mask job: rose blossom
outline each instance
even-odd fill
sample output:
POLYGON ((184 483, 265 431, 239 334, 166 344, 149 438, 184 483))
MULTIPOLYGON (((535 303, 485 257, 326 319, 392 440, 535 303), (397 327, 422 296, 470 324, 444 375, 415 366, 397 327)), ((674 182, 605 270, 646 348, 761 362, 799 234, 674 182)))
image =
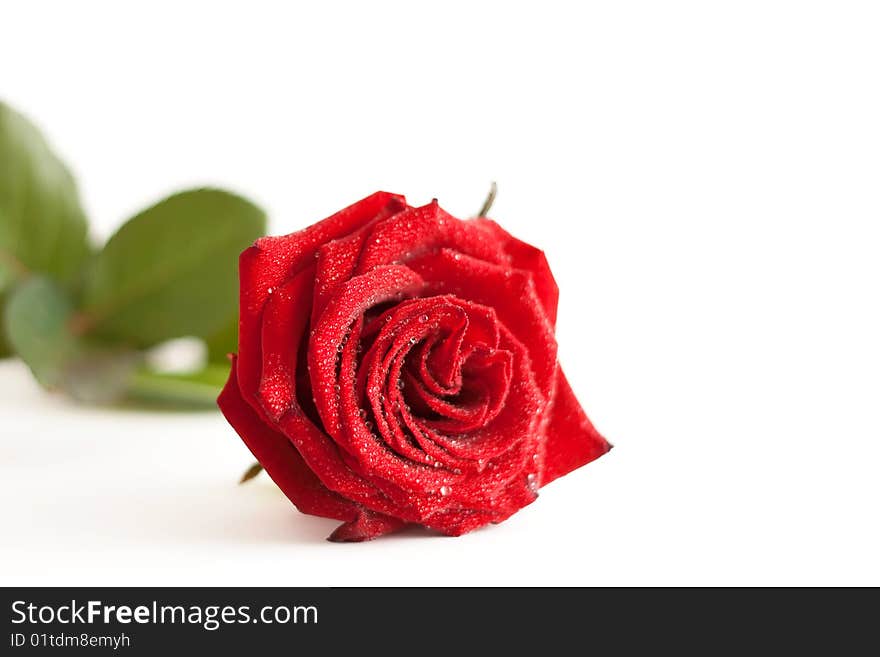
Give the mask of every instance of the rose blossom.
POLYGON ((379 192, 304 230, 286 236, 262 238, 240 256, 240 338, 230 378, 218 401, 223 413, 276 484, 302 512, 345 521, 329 538, 338 541, 366 540, 414 523, 454 536, 501 521, 536 499, 538 488, 604 454, 611 446, 597 433, 576 400, 556 358, 555 326, 558 289, 542 252, 514 238, 488 218, 457 220, 434 203, 410 208, 402 196, 379 192))

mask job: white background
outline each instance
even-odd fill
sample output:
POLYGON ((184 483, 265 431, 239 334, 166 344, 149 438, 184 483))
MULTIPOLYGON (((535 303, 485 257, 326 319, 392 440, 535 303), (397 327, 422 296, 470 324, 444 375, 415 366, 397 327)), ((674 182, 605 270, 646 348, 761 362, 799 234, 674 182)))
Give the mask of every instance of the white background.
POLYGON ((269 211, 275 234, 298 229, 379 188, 402 193, 419 205, 436 196, 452 214, 473 215, 494 179, 501 191, 492 215, 513 233, 546 249, 561 288, 559 355, 586 410, 617 448, 605 457, 543 490, 539 501, 503 524, 455 540, 410 533, 353 546, 325 543, 336 522, 299 515, 265 477, 246 487, 234 485, 250 456, 219 414, 154 414, 81 408, 37 390, 20 363, 0 364, 0 576, 3 584, 207 584, 298 585, 425 584, 880 584, 880 483, 880 263, 880 12, 871 2, 449 2, 439 3, 185 3, 5 2, 0 19, 0 94, 39 123, 76 171, 97 239, 103 239, 128 215, 177 188, 208 182, 248 194, 269 211))

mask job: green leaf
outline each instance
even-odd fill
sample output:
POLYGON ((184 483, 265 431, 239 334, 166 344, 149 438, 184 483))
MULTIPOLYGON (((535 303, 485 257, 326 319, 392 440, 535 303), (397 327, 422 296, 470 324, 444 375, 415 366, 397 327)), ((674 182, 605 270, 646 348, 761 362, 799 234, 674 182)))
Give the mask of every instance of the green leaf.
POLYGON ((10 357, 13 353, 6 337, 5 323, 4 318, 4 310, 7 303, 7 299, 5 295, 0 295, 0 359, 10 357))
POLYGON ((70 326, 73 314, 73 305, 68 292, 57 283, 46 277, 33 276, 15 288, 5 308, 5 330, 13 349, 31 369, 36 379, 46 388, 62 390, 77 400, 92 403, 107 403, 117 400, 126 390, 133 371, 142 358, 135 352, 121 348, 95 345, 75 335, 70 326))
POLYGON ((64 372, 69 362, 75 357, 78 350, 77 340, 68 330, 68 322, 72 313, 73 305, 67 294, 59 285, 44 277, 33 277, 16 288, 5 306, 5 332, 16 353, 24 360, 40 383, 49 388, 58 387, 64 381, 64 372))
POLYGON ((130 381, 128 395, 131 400, 157 405, 196 408, 216 408, 216 400, 227 380, 230 370, 230 364, 210 364, 198 372, 183 374, 160 373, 146 369, 139 370, 130 381))
POLYGON ((0 294, 8 291, 12 284, 30 272, 44 273, 64 282, 74 281, 90 251, 87 235, 87 222, 81 207, 75 181, 67 168, 54 154, 36 127, 4 103, 0 102, 0 294))
POLYGON ((144 211, 123 225, 94 260, 85 278, 82 312, 78 322, 83 331, 143 346, 153 345, 165 340, 185 336, 208 337, 221 329, 237 309, 238 291, 237 263, 239 254, 265 232, 265 213, 244 198, 219 190, 202 189, 179 193, 144 211))

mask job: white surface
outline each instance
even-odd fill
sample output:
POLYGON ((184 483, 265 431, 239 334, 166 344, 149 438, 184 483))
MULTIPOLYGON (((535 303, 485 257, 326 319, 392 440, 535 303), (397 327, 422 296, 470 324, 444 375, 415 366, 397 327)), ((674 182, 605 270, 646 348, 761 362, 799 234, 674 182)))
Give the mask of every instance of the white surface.
POLYGON ((561 360, 588 412, 617 448, 599 461, 544 489, 539 501, 502 525, 454 540, 407 535, 355 546, 324 543, 335 523, 299 515, 264 479, 244 488, 234 485, 249 455, 218 414, 151 414, 78 408, 38 391, 18 364, 0 365, 0 582, 10 584, 880 584, 878 517, 880 449, 880 305, 878 299, 880 229, 880 21, 875 3, 761 2, 724 3, 470 3, 322 6, 182 4, 4 3, 0 56, 3 96, 40 122, 79 175, 97 236, 105 236, 127 215, 179 186, 204 183, 232 186, 266 206, 276 233, 299 228, 379 188, 406 193, 417 204, 436 196, 454 214, 476 212, 491 179, 501 184, 494 215, 514 233, 545 248, 562 289, 559 329, 561 360))

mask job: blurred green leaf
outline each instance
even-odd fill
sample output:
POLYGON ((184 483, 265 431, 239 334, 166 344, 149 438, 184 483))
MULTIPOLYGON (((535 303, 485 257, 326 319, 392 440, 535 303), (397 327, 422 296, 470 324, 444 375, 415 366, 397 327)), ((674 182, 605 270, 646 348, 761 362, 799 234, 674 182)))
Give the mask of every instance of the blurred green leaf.
POLYGON ((47 278, 35 276, 29 279, 14 290, 5 307, 5 331, 12 346, 29 367, 39 382, 46 387, 58 387, 62 383, 66 366, 76 355, 78 349, 77 340, 68 330, 67 323, 72 313, 73 305, 67 293, 57 284, 47 278))
POLYGON ((31 369, 36 379, 46 388, 63 390, 77 400, 92 403, 107 403, 118 400, 126 389, 135 367, 142 360, 138 353, 121 348, 95 345, 73 334, 70 328, 73 306, 69 294, 57 283, 44 276, 33 276, 15 288, 6 306, 5 329, 14 350, 31 369))
POLYGON ((228 364, 228 354, 237 352, 238 348, 238 336, 239 318, 237 310, 235 315, 229 320, 221 330, 206 339, 208 361, 214 363, 224 363, 228 364))
POLYGON ((30 272, 44 273, 64 282, 73 281, 90 252, 87 234, 87 222, 81 207, 75 181, 66 167, 53 153, 37 128, 24 117, 0 101, 0 294, 6 293, 14 282, 30 272))
MULTIPOLYGON (((0 325, 10 289, 14 283, 32 272, 48 274, 67 283, 75 279, 90 251, 87 235, 87 221, 81 208, 75 181, 65 165, 55 156, 37 128, 24 117, 0 101, 0 325)), ((10 355, 10 348, 4 336, 0 335, 0 358, 10 355)))
POLYGON ((5 322, 4 317, 5 313, 4 310, 7 300, 4 295, 0 295, 0 359, 4 359, 13 355, 12 351, 5 334, 5 322))
POLYGON ((202 189, 179 193, 144 211, 123 225, 96 257, 85 276, 82 312, 77 321, 82 331, 142 346, 150 346, 171 338, 186 336, 207 337, 221 330, 236 312, 238 295, 238 255, 265 232, 265 213, 246 199, 220 190, 202 189))
POLYGON ((216 400, 228 378, 231 366, 227 364, 210 364, 201 370, 193 373, 181 374, 160 373, 145 369, 138 370, 130 382, 127 396, 134 401, 169 406, 216 409, 216 400))

